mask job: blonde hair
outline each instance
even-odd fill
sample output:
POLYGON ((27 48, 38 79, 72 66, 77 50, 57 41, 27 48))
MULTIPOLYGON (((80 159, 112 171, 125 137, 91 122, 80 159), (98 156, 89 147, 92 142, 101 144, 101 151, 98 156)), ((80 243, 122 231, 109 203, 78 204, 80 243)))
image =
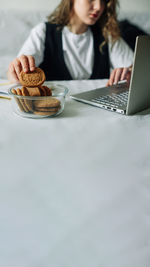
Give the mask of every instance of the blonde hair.
MULTIPOLYGON (((102 0, 105 4, 105 8, 103 13, 98 20, 95 25, 99 25, 99 26, 101 30, 105 41, 102 45, 103 46, 108 41, 110 35, 113 43, 115 41, 120 37, 120 32, 117 20, 117 16, 116 9, 118 4, 118 0, 102 0)), ((72 13, 73 7, 73 0, 62 0, 58 6, 56 8, 53 13, 48 16, 48 22, 52 23, 53 24, 57 24, 61 27, 62 27, 69 24, 72 13)))

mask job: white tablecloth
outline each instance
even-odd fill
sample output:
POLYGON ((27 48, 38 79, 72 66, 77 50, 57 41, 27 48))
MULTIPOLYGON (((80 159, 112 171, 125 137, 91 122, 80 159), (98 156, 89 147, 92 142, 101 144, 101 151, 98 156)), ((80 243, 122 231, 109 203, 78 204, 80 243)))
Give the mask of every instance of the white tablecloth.
MULTIPOLYGON (((56 118, 42 119, 26 119, 13 114, 11 108, 11 101, 0 99, 0 266, 5 267, 150 267, 150 114, 149 110, 133 116, 125 116, 71 100, 68 94, 64 112, 56 118)), ((104 85, 106 81, 76 81, 62 82, 62 84, 67 85, 71 93, 87 90, 104 85)))

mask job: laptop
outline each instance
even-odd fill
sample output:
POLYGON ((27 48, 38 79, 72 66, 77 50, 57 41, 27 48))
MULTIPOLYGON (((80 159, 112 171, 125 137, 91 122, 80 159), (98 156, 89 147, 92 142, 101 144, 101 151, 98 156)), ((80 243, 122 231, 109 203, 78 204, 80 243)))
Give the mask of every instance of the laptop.
POLYGON ((93 90, 84 92, 77 94, 71 95, 71 98, 81 102, 105 109, 123 114, 129 115, 134 114, 145 109, 150 107, 150 35, 144 35, 142 36, 138 36, 136 39, 134 58, 133 67, 131 76, 130 85, 127 85, 127 82, 121 82, 116 85, 108 86, 110 87, 97 88, 93 90))

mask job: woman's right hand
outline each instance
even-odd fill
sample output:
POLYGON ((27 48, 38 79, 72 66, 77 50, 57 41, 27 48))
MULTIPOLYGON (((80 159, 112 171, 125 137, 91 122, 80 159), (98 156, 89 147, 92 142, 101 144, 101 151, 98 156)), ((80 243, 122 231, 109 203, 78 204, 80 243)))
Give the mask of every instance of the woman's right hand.
POLYGON ((35 69, 35 60, 33 56, 29 55, 21 55, 13 60, 9 65, 8 71, 7 74, 8 80, 13 83, 18 83, 19 81, 19 75, 22 70, 27 73, 29 71, 34 71, 35 69))
POLYGON ((126 80, 128 85, 130 84, 130 80, 131 76, 132 66, 128 67, 122 68, 117 68, 112 71, 109 79, 106 85, 107 86, 112 86, 113 84, 117 84, 119 81, 126 80))

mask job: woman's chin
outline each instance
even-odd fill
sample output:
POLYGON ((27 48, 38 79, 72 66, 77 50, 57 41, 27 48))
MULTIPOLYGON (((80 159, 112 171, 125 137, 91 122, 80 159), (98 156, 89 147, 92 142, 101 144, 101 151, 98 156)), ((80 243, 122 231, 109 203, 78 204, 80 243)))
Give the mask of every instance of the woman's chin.
POLYGON ((96 23, 97 19, 93 18, 91 18, 88 20, 88 24, 86 25, 90 25, 88 26, 93 25, 96 23))

